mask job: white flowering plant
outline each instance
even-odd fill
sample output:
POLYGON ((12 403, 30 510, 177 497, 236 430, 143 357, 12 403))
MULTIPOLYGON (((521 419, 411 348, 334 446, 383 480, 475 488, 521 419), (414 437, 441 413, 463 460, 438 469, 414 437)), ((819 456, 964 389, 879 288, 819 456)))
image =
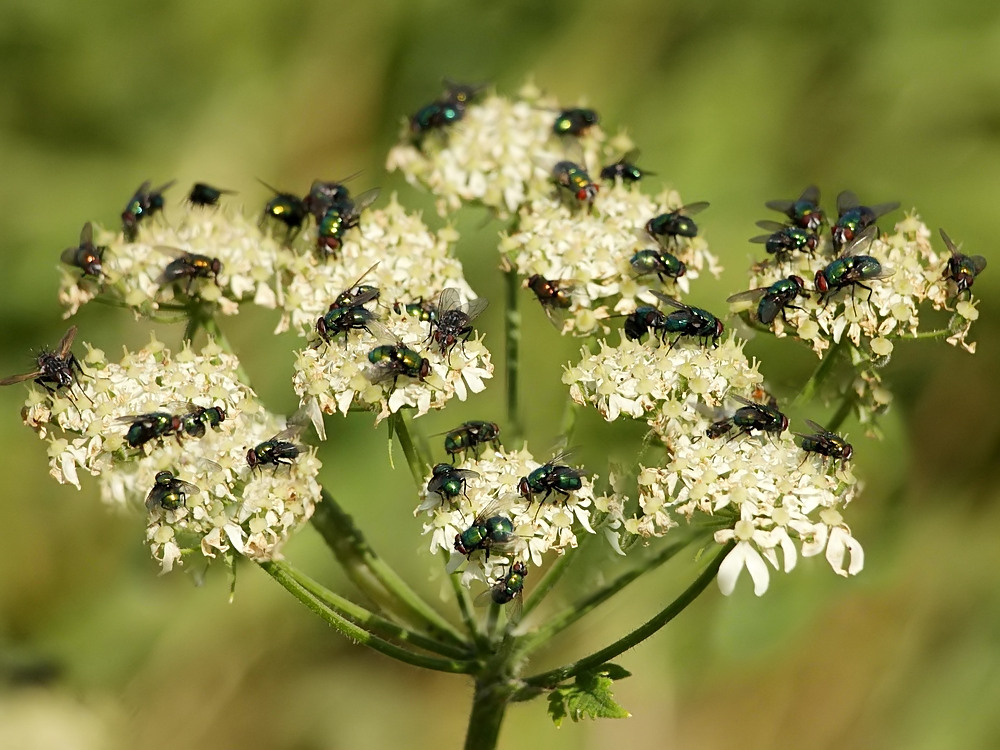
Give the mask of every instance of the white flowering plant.
POLYGON ((627 716, 610 691, 628 672, 611 661, 661 629, 715 580, 723 595, 733 593, 744 570, 759 597, 776 572, 790 573, 802 558, 824 556, 835 573, 848 578, 862 572, 865 554, 844 516, 863 488, 851 469, 852 447, 838 431, 850 416, 873 432, 892 398, 880 376, 898 340, 939 337, 972 353, 973 282, 986 260, 962 254, 943 231, 941 252, 914 212, 883 234, 875 210, 831 218, 838 248, 828 239, 815 187, 784 208, 813 200, 807 216, 794 213, 766 239, 770 257, 753 265, 747 287, 731 296, 734 316, 725 318, 683 301, 694 280, 723 270, 692 217, 705 203, 684 205, 675 189, 645 190, 654 180, 628 161, 634 146, 624 133, 608 137, 592 109, 561 106, 530 83, 512 98, 484 88, 449 84, 445 93, 407 121, 387 165, 433 196, 445 223, 435 231, 392 196, 379 206, 373 192, 352 198, 345 185, 317 181, 304 197, 277 192, 258 219, 204 189, 182 204, 143 184, 126 209, 121 230, 87 224, 78 247, 65 251, 59 297, 68 317, 93 300, 128 309, 141 320, 183 320, 186 329, 173 349, 156 339, 117 358, 95 347, 72 326, 57 349, 39 354, 37 370, 2 382, 33 381, 22 418, 47 443, 52 477, 78 487, 92 475, 104 503, 142 516, 149 549, 163 572, 251 560, 348 638, 414 666, 472 676, 476 682, 466 747, 494 748, 508 704, 546 694, 552 720, 627 716), (450 583, 458 618, 443 614, 378 557, 323 478, 319 453, 329 420, 368 410, 400 443, 415 483, 413 512, 421 521, 428 551, 450 583), (556 326, 548 335, 571 335, 582 343, 579 357, 562 370, 568 396, 561 443, 571 443, 578 410, 592 406, 604 420, 638 422, 646 434, 631 465, 580 466, 571 454, 529 452, 521 430, 518 305, 526 286, 556 326), (661 611, 608 646, 558 668, 530 675, 533 653, 639 577, 684 552, 702 561, 699 576, 661 611), (276 311, 275 332, 296 331, 302 344, 290 357, 300 410, 284 419, 262 405, 218 322, 250 303, 276 311), (451 217, 467 206, 484 207, 505 224, 497 245, 506 308, 502 336, 480 328, 476 316, 487 304, 465 281, 451 217), (507 422, 466 421, 444 436, 444 461, 432 462, 425 439, 413 435, 413 419, 487 389, 500 342, 506 388, 507 422), (750 329, 802 342, 821 359, 797 394, 773 394, 734 325, 737 314, 750 329), (284 541, 305 523, 313 523, 364 597, 366 606, 323 587, 282 557, 284 541), (601 545, 620 568, 563 609, 539 607, 588 546, 601 545), (926 328, 936 309, 950 313, 943 327, 926 328), (787 240, 801 230, 815 233, 807 245, 787 240), (836 405, 827 419, 812 422, 823 403, 836 405), (847 231, 858 239, 840 247, 847 231))

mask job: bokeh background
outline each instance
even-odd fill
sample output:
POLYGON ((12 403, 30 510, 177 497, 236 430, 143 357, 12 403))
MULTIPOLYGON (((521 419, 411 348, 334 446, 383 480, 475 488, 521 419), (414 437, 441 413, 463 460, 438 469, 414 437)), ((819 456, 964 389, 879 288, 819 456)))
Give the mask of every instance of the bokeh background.
MULTIPOLYGON (((337 178, 362 170, 356 189, 378 185, 436 221, 428 198, 383 171, 384 158, 405 116, 439 94, 441 77, 492 82, 511 93, 529 76, 562 102, 594 105, 610 131, 625 125, 643 151, 640 162, 689 201, 711 200, 699 223, 728 268, 721 281, 698 282, 691 299, 714 310, 743 285, 757 218, 771 218, 762 201, 794 197, 811 181, 822 187, 826 208, 845 187, 871 203, 899 200, 992 264, 974 287, 981 300, 975 357, 934 342, 898 346, 884 375, 896 398, 879 443, 848 422, 866 491, 848 515, 868 559, 861 577, 844 582, 821 560, 804 561, 757 600, 744 580, 730 599, 711 589, 671 627, 617 661, 636 674, 615 687, 632 719, 551 726, 541 701, 511 708, 500 746, 701 748, 994 748, 1000 746, 1000 520, 995 479, 1000 419, 998 398, 996 209, 1000 163, 1000 9, 989 4, 914 0, 797 4, 778 2, 510 2, 242 3, 7 0, 0 8, 0 285, 0 361, 4 375, 28 368, 31 348, 54 344, 66 329, 56 299, 58 257, 88 219, 112 225, 139 182, 176 180, 175 200, 197 179, 241 191, 236 199, 255 212, 269 196, 254 178, 302 193, 314 177, 337 178)), ((219 573, 197 589, 186 574, 158 577, 142 541, 142 518, 108 514, 91 491, 58 486, 48 477, 45 450, 17 417, 25 392, 21 385, 0 391, 0 748, 446 748, 460 746, 471 695, 467 680, 403 666, 343 641, 253 566, 242 566, 234 604, 219 573)), ((412 509, 412 484, 401 462, 389 470, 384 435, 365 418, 330 421, 325 475, 381 553, 428 593, 438 589, 412 509)), ((525 296, 528 438, 540 451, 555 441, 561 409, 560 368, 578 348, 558 338, 525 296)), ((687 559, 635 586, 542 657, 539 667, 561 663, 614 639, 672 598, 696 567, 687 559)), ((275 410, 292 410, 290 339, 272 337, 273 317, 249 310, 224 323, 266 402, 275 410)), ((481 325, 500 356, 502 325, 494 225, 473 211, 459 220, 461 255, 474 288, 496 301, 481 325)), ((777 393, 792 393, 814 366, 812 355, 789 343, 756 339, 749 345, 777 393)), ((148 327, 115 310, 90 306, 77 317, 82 337, 109 351, 148 339, 148 327)), ((337 589, 350 592, 314 531, 306 529, 286 548, 289 559, 337 589)), ((483 395, 420 422, 432 434, 470 418, 502 419, 502 379, 483 395)), ((636 434, 586 418, 580 444, 595 471, 605 445, 636 434)), ((180 328, 158 332, 176 346, 180 328)))

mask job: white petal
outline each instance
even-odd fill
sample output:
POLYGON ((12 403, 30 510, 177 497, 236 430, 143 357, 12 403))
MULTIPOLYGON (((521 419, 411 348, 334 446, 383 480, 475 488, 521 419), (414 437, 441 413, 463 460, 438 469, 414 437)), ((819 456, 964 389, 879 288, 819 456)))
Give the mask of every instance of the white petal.
POLYGON ((864 561, 863 550, 858 542, 842 527, 836 527, 831 530, 826 552, 826 558, 831 565, 835 573, 842 576, 855 575, 863 569, 864 561), (845 557, 850 556, 849 563, 845 569, 845 557))
POLYGON ((761 597, 766 591, 769 584, 769 574, 767 566, 763 559, 755 549, 748 544, 745 563, 748 571, 754 583, 754 592, 756 596, 761 597))
POLYGON ((746 553, 750 546, 742 542, 737 544, 734 548, 725 558, 720 566, 717 576, 718 585, 722 594, 728 596, 732 594, 735 588, 736 582, 744 566, 746 553))

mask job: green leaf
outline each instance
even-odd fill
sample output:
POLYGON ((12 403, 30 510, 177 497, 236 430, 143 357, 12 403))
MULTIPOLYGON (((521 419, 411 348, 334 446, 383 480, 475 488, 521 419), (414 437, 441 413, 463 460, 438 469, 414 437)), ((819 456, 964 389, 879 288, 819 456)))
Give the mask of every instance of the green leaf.
POLYGON ((628 718, 631 714, 615 701, 611 689, 613 681, 630 676, 629 672, 620 666, 608 663, 601 666, 594 670, 579 674, 572 685, 558 688, 549 693, 548 712, 557 728, 567 716, 575 722, 583 718, 628 718))

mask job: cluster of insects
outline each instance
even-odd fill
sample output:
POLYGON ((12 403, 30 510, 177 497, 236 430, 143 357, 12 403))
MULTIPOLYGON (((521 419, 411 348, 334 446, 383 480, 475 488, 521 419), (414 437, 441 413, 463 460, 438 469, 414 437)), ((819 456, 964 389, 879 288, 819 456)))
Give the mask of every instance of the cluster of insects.
MULTIPOLYGON (((510 511, 518 502, 525 501, 530 505, 537 500, 539 509, 553 495, 568 499, 573 492, 581 489, 586 471, 564 464, 568 454, 564 452, 553 456, 549 461, 520 478, 517 484, 517 495, 498 497, 483 507, 466 528, 455 535, 453 548, 459 553, 469 558, 481 550, 485 561, 492 554, 510 554, 523 538, 516 531, 510 511)), ((466 494, 467 481, 481 477, 477 471, 455 467, 454 462, 457 457, 471 454, 477 458, 487 444, 497 451, 500 447, 500 428, 494 421, 470 420, 444 434, 444 448, 452 463, 439 463, 434 466, 426 489, 429 494, 439 494, 442 504, 451 503, 466 494)), ((483 604, 492 601, 498 604, 519 603, 524 578, 527 574, 527 563, 514 560, 509 567, 477 601, 483 604)))
POLYGON ((315 180, 307 194, 302 197, 292 193, 278 190, 262 182, 273 193, 273 197, 266 203, 261 220, 262 224, 266 222, 276 223, 284 226, 286 244, 290 242, 301 230, 310 217, 316 222, 316 252, 323 258, 336 257, 343 244, 346 233, 359 225, 362 212, 376 201, 380 193, 377 187, 352 197, 344 183, 356 175, 352 175, 339 181, 315 180))
MULTIPOLYGON (((420 353, 402 343, 381 321, 379 314, 365 306, 379 300, 380 288, 361 283, 377 264, 364 271, 361 277, 336 297, 325 314, 318 319, 315 327, 320 341, 329 344, 334 337, 343 333, 346 339, 351 330, 364 330, 383 342, 369 352, 368 357, 370 364, 369 377, 375 384, 391 379, 394 389, 400 375, 423 381, 430 373, 430 361, 420 353)), ((459 289, 446 288, 440 294, 436 305, 422 300, 411 302, 394 302, 392 308, 396 313, 414 317, 428 324, 427 342, 447 359, 456 346, 463 346, 475 330, 471 322, 487 308, 488 300, 479 297, 463 303, 459 289)))
MULTIPOLYGON (((779 410, 773 398, 768 398, 768 403, 759 403, 734 394, 732 398, 743 405, 731 414, 715 421, 706 430, 706 436, 715 440, 728 435, 727 442, 744 435, 760 434, 778 436, 788 428, 789 422, 788 417, 779 410)), ((824 461, 829 458, 841 462, 849 460, 853 453, 853 447, 841 436, 826 429, 817 423, 807 419, 806 421, 813 433, 792 433, 801 440, 800 446, 806 453, 806 459, 810 453, 822 456, 824 461)))

